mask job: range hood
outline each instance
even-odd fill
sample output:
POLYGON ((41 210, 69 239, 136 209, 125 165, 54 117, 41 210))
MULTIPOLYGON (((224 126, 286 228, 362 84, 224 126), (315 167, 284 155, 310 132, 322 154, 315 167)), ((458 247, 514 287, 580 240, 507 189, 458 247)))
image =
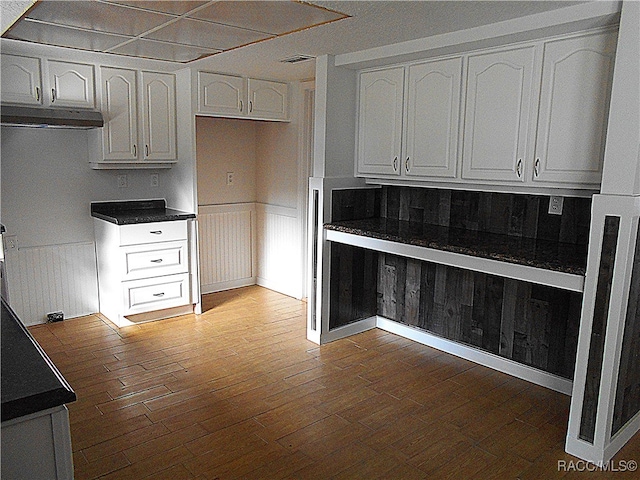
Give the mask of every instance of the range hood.
POLYGON ((102 127, 105 124, 101 113, 94 110, 51 108, 34 107, 14 105, 1 105, 0 110, 1 121, 2 125, 41 127, 66 128, 86 129, 102 127))

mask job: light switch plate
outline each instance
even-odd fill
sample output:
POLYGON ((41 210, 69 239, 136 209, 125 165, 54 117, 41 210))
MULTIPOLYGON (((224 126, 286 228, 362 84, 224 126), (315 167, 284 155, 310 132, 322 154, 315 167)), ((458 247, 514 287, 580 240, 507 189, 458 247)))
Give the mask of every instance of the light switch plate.
POLYGON ((551 214, 560 215, 562 214, 564 197, 560 196, 550 196, 548 213, 551 214))

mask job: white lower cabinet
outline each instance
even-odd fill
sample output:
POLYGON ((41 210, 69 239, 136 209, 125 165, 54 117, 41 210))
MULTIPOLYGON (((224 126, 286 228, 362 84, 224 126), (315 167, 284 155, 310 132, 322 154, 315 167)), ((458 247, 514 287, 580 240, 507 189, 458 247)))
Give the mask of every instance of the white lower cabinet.
POLYGON ((126 316, 191 305, 187 221, 176 221, 145 223, 121 226, 96 218, 95 225, 97 251, 100 301, 100 312, 118 326, 125 326, 131 323, 126 316))

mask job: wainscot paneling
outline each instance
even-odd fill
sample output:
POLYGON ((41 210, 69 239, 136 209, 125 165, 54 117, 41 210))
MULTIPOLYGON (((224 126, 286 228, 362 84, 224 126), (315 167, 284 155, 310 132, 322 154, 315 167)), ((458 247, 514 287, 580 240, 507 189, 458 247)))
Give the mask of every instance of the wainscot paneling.
POLYGON ((296 298, 302 298, 302 279, 303 244, 300 231, 297 209, 265 204, 256 204, 257 222, 257 273, 256 284, 296 298))
POLYGON ((62 245, 27 247, 9 250, 5 258, 9 290, 9 303, 23 322, 27 325, 46 323, 48 313, 62 311, 66 319, 91 314, 98 311, 98 296, 95 245, 92 241, 62 245))
POLYGON ((209 293, 249 285, 255 284, 254 252, 255 248, 255 204, 238 204, 203 206, 198 207, 198 224, 201 289, 202 293, 209 293))

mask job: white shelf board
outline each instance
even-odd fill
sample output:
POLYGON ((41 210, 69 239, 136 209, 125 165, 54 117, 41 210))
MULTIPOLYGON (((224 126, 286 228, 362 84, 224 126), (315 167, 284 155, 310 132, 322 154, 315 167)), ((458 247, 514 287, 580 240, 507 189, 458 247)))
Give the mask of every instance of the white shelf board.
POLYGON ((499 276, 548 286, 582 293, 584 288, 584 276, 502 261, 407 244, 325 229, 325 237, 327 241, 335 242, 401 256, 499 276))

